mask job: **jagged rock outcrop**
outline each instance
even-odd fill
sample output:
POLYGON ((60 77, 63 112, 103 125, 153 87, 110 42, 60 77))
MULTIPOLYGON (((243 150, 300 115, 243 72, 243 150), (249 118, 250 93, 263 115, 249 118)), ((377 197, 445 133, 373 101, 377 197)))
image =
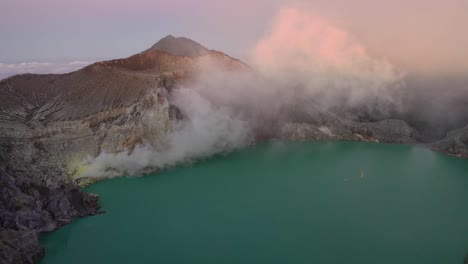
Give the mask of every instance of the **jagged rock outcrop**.
POLYGON ((0 184, 1 188, 0 197, 0 263, 38 263, 44 254, 44 250, 38 241, 38 235, 44 233, 53 231, 69 223, 76 217, 82 217, 99 213, 98 195, 87 193, 68 181, 66 175, 61 175, 52 168, 45 167, 41 164, 30 164, 26 167, 20 168, 23 162, 19 160, 7 160, 14 147, 13 145, 4 142, 0 147, 0 184))
POLYGON ((289 123, 284 125, 280 133, 280 137, 295 140, 305 141, 308 140, 347 140, 364 141, 388 143, 400 143, 405 144, 417 142, 418 132, 416 131, 403 121, 399 120, 385 120, 380 122, 368 123, 362 123, 348 122, 338 126, 330 126, 325 124, 297 123, 289 123))
POLYGON ((320 107, 318 103, 308 99, 300 98, 293 102, 295 107, 289 107, 295 110, 292 116, 295 116, 296 122, 287 123, 280 129, 279 137, 295 140, 348 140, 406 144, 417 143, 420 137, 418 132, 403 120, 389 119, 373 122, 358 122, 344 118, 330 111, 320 107))
POLYGON ((354 122, 350 129, 358 138, 362 138, 366 140, 387 143, 395 143, 406 144, 417 143, 420 137, 418 132, 408 124, 402 120, 387 119, 387 120, 369 123, 358 123, 354 122))
POLYGON ((13 171, 14 176, 9 171, 1 173, 2 193, 0 197, 0 216, 2 228, 16 230, 34 230, 39 233, 52 231, 62 226, 71 222, 74 217, 81 217, 96 214, 99 208, 98 202, 98 196, 84 192, 74 185, 66 181, 56 183, 51 187, 30 172, 13 171))
POLYGON ((445 138, 439 141, 432 144, 432 148, 437 151, 439 151, 451 155, 464 158, 468 158, 468 125, 464 128, 460 129, 449 132, 445 138))

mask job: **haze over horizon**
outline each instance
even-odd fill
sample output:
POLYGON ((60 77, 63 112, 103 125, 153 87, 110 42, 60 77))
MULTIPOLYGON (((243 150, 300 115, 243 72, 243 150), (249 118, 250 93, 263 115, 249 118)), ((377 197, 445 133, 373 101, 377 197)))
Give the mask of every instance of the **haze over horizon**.
POLYGON ((0 61, 3 67, 16 67, 20 63, 38 62, 51 64, 55 61, 66 61, 65 66, 60 63, 59 67, 66 67, 69 61, 93 61, 126 57, 144 50, 161 38, 169 34, 191 38, 209 48, 219 50, 248 62, 251 50, 268 33, 281 10, 292 7, 298 7, 304 12, 326 19, 358 40, 374 56, 385 58, 398 67, 408 72, 430 76, 463 76, 468 68, 468 34, 464 34, 468 24, 468 1, 460 0, 436 1, 417 0, 409 2, 401 0, 382 2, 368 0, 348 1, 331 0, 298 1, 278 0, 241 1, 230 3, 208 0, 199 1, 137 0, 132 2, 120 0, 75 1, 41 0, 0 1, 0 34, 2 38, 2 48, 0 52, 0 61))

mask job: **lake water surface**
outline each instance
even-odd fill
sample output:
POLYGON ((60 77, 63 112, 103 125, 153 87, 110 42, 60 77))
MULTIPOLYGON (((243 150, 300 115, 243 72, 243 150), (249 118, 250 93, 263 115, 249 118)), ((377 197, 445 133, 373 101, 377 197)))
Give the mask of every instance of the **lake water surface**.
POLYGON ((89 187, 88 191, 100 194, 103 208, 106 214, 81 219, 41 239, 47 249, 43 264, 82 263, 213 263, 220 264, 271 263, 292 264, 296 263, 399 264, 461 264, 468 251, 468 161, 438 154, 424 148, 399 145, 341 142, 284 143, 272 142, 163 172, 139 178, 121 178, 103 181, 89 187))

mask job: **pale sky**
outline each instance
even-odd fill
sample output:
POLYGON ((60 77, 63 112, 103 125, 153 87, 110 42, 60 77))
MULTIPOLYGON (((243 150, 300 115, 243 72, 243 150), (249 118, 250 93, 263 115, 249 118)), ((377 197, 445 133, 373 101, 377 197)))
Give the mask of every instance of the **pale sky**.
POLYGON ((386 58, 398 66, 412 71, 430 74, 468 75, 468 0, 320 0, 298 1, 276 0, 242 0, 232 1, 210 0, 72 0, 0 0, 0 63, 7 64, 36 61, 51 63, 59 61, 90 61, 126 57, 149 47, 167 34, 189 37, 209 48, 220 50, 245 60, 252 49, 261 38, 270 31, 272 23, 281 8, 298 7, 325 18, 356 37, 372 54, 386 58))

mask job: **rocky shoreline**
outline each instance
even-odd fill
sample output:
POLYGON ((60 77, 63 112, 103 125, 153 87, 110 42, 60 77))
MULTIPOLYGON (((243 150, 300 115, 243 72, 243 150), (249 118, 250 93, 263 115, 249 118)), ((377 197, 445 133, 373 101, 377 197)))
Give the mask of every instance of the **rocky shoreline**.
POLYGON ((50 184, 43 180, 48 175, 54 173, 52 170, 35 166, 25 167, 21 170, 16 170, 11 167, 12 162, 8 160, 10 150, 6 144, 0 144, 0 184, 1 188, 0 199, 0 263, 38 263, 45 254, 44 248, 39 243, 39 235, 54 231, 67 224, 71 223, 74 218, 83 217, 100 213, 97 195, 86 193, 72 183, 65 181, 61 181, 50 184))

